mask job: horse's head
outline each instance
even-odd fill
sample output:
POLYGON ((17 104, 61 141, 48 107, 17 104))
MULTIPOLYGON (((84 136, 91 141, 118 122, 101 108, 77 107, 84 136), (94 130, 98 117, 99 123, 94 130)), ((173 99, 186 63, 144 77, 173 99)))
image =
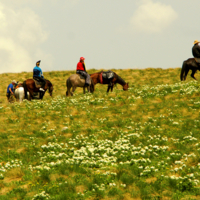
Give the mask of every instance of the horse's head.
POLYGON ((128 90, 129 86, 129 84, 127 82, 124 86, 123 84, 123 89, 124 91, 128 90))
POLYGON ((53 85, 49 87, 49 93, 52 98, 53 89, 53 85))
POLYGON ((52 97, 53 89, 53 84, 48 80, 46 80, 46 83, 48 87, 48 91, 51 97, 52 97))
POLYGON ((17 88, 22 87, 22 83, 19 83, 18 80, 15 84, 14 88, 17 89, 17 88))

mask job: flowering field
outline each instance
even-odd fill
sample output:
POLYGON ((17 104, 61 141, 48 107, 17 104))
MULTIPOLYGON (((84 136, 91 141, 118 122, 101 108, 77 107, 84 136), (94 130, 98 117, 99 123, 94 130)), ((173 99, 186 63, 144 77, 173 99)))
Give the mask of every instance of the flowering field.
MULTIPOLYGON (((53 82, 55 90, 53 99, 47 93, 42 101, 36 100, 10 104, 6 103, 3 93, 7 85, 6 81, 13 79, 15 74, 4 74, 0 75, 3 81, 1 90, 2 100, 0 107, 1 118, 0 137, 0 200, 15 199, 37 200, 42 199, 63 200, 68 199, 81 200, 85 199, 90 200, 105 199, 109 200, 152 199, 200 199, 200 137, 199 133, 200 123, 199 119, 200 111, 200 87, 198 81, 192 81, 189 76, 186 82, 179 82, 180 68, 164 70, 160 69, 132 70, 113 70, 118 74, 130 85, 128 92, 123 91, 121 86, 117 85, 112 93, 106 94, 106 85, 97 85, 94 95, 87 93, 83 95, 81 89, 76 89, 74 97, 65 97, 66 86, 65 81, 72 72, 46 72, 46 77, 53 82)), ((22 80, 32 75, 26 72, 17 75, 22 80)), ((91 69, 90 73, 96 71, 91 69)))

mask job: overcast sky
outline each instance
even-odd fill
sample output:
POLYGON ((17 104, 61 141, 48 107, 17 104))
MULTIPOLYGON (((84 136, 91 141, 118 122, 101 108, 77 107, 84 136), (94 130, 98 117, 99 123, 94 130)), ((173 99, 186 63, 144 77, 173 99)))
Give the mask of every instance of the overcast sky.
POLYGON ((0 60, 1 62, 0 73, 9 72, 13 72, 32 71, 36 61, 41 59, 41 67, 43 71, 72 70, 76 70, 76 65, 81 56, 85 57, 86 69, 132 69, 155 68, 172 68, 181 67, 184 60, 192 56, 191 50, 194 40, 200 40, 200 26, 199 22, 200 16, 200 0, 194 0, 187 1, 179 0, 79 0, 0 0, 0 60))

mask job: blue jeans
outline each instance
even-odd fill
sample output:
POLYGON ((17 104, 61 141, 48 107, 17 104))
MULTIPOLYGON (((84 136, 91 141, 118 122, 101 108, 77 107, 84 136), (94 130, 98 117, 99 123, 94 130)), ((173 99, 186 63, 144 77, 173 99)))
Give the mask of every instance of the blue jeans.
POLYGON ((89 85, 90 83, 90 76, 87 72, 78 70, 77 69, 76 73, 82 75, 85 79, 85 83, 89 85))

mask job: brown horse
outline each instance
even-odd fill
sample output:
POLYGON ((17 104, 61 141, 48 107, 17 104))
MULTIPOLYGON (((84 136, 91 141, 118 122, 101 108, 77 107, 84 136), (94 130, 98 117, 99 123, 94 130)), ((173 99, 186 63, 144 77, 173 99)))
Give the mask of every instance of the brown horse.
POLYGON ((44 87, 45 92, 44 90, 44 92, 39 90, 40 89, 35 86, 35 81, 32 79, 27 79, 27 80, 23 82, 23 84, 25 95, 25 99, 27 99, 27 93, 28 91, 30 95, 30 99, 43 99, 43 97, 47 89, 49 90, 50 96, 52 96, 53 88, 53 87, 52 83, 48 80, 45 79, 46 83, 44 87), (38 95, 39 92, 39 98, 34 97, 37 95, 38 95))
POLYGON ((108 84, 108 88, 107 91, 108 93, 110 89, 112 93, 113 89, 113 86, 117 84, 117 83, 123 86, 123 90, 126 90, 124 91, 128 90, 129 86, 128 83, 127 83, 118 75, 114 72, 113 71, 114 75, 114 76, 111 82, 111 84, 110 86, 110 81, 107 79, 102 79, 102 73, 103 71, 98 72, 93 74, 90 74, 90 76, 92 79, 94 83, 95 86, 98 83, 104 84, 108 84), (102 80, 104 81, 102 83, 101 79, 102 80))
POLYGON ((191 77, 196 80, 196 77, 195 79, 194 75, 198 69, 199 70, 200 70, 200 66, 195 60, 195 58, 190 58, 186 60, 183 62, 183 63, 180 76, 181 81, 187 80, 186 79, 187 75, 190 69, 191 71, 192 69, 191 77))

